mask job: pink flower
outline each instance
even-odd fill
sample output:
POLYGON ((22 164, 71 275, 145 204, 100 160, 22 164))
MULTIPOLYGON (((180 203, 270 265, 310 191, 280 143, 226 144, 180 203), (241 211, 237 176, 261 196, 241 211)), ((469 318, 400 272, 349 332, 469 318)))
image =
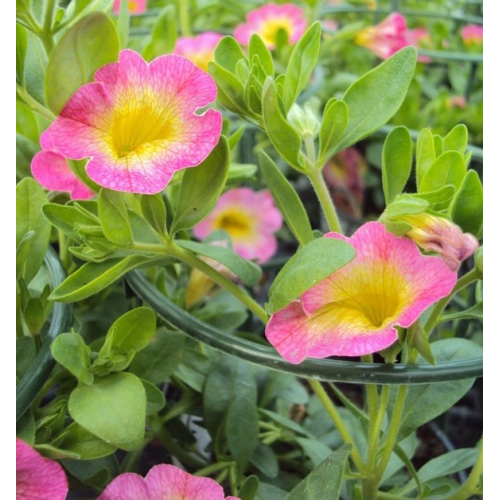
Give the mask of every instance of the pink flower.
POLYGON ((395 326, 408 327, 418 318, 427 307, 450 293, 457 279, 456 274, 448 269, 440 257, 425 256, 420 253, 417 246, 408 238, 394 236, 386 230, 381 222, 365 223, 350 239, 336 233, 327 233, 325 237, 341 239, 352 244, 356 252, 355 259, 307 291, 296 301, 272 315, 266 329, 266 337, 282 356, 292 363, 299 363, 307 357, 320 358, 331 356, 358 356, 376 352, 388 347, 398 339, 395 326))
POLYGON ((67 480, 63 468, 56 462, 43 457, 30 446, 16 437, 16 500, 65 500, 68 490, 67 480))
MULTIPOLYGON (((418 48, 431 48, 431 39, 429 33, 427 29, 423 27, 419 27, 411 30, 406 30, 406 38, 408 45, 412 45, 418 48)), ((419 55, 418 60, 419 62, 426 63, 431 62, 431 58, 427 56, 423 56, 419 55)))
POLYGON ((234 33, 235 38, 241 45, 248 45, 252 35, 257 34, 261 37, 267 47, 271 50, 275 48, 276 36, 279 29, 285 30, 288 35, 288 40, 290 44, 296 43, 304 33, 307 26, 307 21, 302 9, 290 3, 279 5, 271 3, 248 13, 246 17, 247 22, 237 26, 234 33))
MULTIPOLYGON (((131 14, 139 14, 144 13, 147 9, 147 0, 128 0, 129 12, 131 14)), ((113 12, 118 15, 120 11, 121 0, 114 0, 113 8, 113 12)))
POLYGON ((425 213, 398 216, 395 220, 409 223, 413 227, 406 235, 425 251, 434 252, 438 253, 449 269, 456 272, 462 261, 471 256, 479 246, 477 239, 471 234, 462 232, 461 228, 449 220, 442 217, 438 217, 425 213))
POLYGON ((463 27, 461 31, 462 38, 466 46, 482 46, 483 42, 483 26, 470 24, 463 27))
POLYGON ((191 61, 204 71, 208 71, 208 63, 214 60, 214 52, 217 45, 223 35, 213 32, 206 32, 194 37, 182 37, 177 40, 174 52, 176 54, 185 57, 191 61))
MULTIPOLYGON (((209 478, 199 477, 194 476, 172 465, 161 464, 152 467, 144 479, 136 473, 125 473, 118 476, 107 486, 97 500, 224 500, 224 492, 222 487, 215 481, 209 478)), ((239 500, 238 498, 229 496, 225 500, 239 500)))
POLYGON ((52 191, 65 191, 70 193, 71 199, 78 200, 83 200, 91 198, 95 193, 89 188, 74 174, 65 157, 58 152, 53 142, 50 128, 41 133, 40 142, 42 150, 33 157, 31 165, 31 170, 34 178, 45 188, 52 191))
POLYGON ((280 229, 282 225, 282 215, 275 206, 272 197, 268 191, 255 192, 248 188, 236 188, 225 193, 220 197, 215 208, 207 218, 194 227, 194 234, 199 239, 204 239, 214 231, 222 229, 229 233, 234 251, 246 259, 256 259, 260 263, 267 261, 274 255, 277 249, 277 241, 273 233, 280 229))
POLYGON ((467 101, 465 97, 463 96, 454 96, 447 99, 446 103, 449 108, 454 108, 465 109, 467 105, 467 101))
POLYGON ((160 56, 149 64, 137 53, 129 49, 121 51, 118 62, 105 65, 95 73, 94 82, 83 85, 71 98, 51 127, 53 140, 59 152, 68 158, 75 159, 91 158, 86 167, 88 176, 97 183, 113 190, 147 194, 152 194, 162 191, 176 172, 182 169, 196 166, 206 158, 218 142, 222 126, 222 118, 220 112, 210 109, 201 115, 194 113, 216 99, 216 85, 211 77, 185 58, 175 55, 160 56))
POLYGON ((405 18, 400 13, 393 13, 377 25, 365 28, 358 33, 354 41, 358 45, 368 48, 378 56, 384 59, 388 58, 401 49, 409 44, 406 35, 407 31, 405 18))

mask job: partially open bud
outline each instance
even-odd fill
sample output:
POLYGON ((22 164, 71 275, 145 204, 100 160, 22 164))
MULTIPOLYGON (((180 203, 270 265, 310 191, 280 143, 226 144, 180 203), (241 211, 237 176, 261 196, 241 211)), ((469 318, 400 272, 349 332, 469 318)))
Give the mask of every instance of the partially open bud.
POLYGON ((463 233, 459 226, 447 219, 424 213, 405 215, 398 217, 398 221, 406 222, 413 227, 406 235, 412 239, 416 244, 426 251, 435 252, 439 254, 449 269, 453 271, 457 271, 461 262, 473 254, 479 245, 477 239, 471 234, 467 233, 463 233))
POLYGON ((320 123, 310 105, 306 104, 303 108, 294 103, 288 114, 287 118, 290 124, 295 128, 302 138, 309 137, 315 138, 318 134, 320 130, 320 123))

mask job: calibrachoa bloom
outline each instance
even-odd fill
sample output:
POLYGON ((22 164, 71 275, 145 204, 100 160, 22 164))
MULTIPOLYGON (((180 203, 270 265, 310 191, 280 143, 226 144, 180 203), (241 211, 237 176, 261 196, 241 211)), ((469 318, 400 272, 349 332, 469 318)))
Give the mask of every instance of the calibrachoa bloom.
POLYGON ((156 58, 149 65, 137 52, 127 49, 121 51, 118 62, 105 65, 95 73, 94 82, 83 85, 70 99, 51 127, 53 140, 58 151, 68 158, 75 159, 91 158, 86 167, 89 177, 97 183, 113 190, 147 194, 154 194, 164 189, 176 171, 197 165, 205 159, 218 142, 222 126, 221 113, 211 108, 200 116, 196 111, 214 101, 216 97, 216 86, 212 78, 190 61, 178 55, 166 55, 156 58))
POLYGON ((393 13, 377 25, 365 28, 356 35, 354 42, 369 49, 381 58, 386 59, 409 44, 406 38, 406 31, 407 31, 405 18, 400 13, 393 13))
POLYGON ((199 477, 194 476, 172 465, 161 464, 152 467, 144 479, 136 473, 125 473, 118 476, 107 486, 97 500, 225 500, 241 500, 236 497, 224 497, 223 488, 215 481, 209 478, 199 477))
POLYGON ((176 54, 185 57, 191 61, 204 71, 208 71, 208 63, 214 60, 214 52, 217 45, 223 35, 215 32, 206 32, 194 37, 182 37, 177 40, 174 52, 176 54))
POLYGON ((462 261, 471 256, 479 246, 477 239, 471 234, 462 232, 461 228, 449 220, 444 218, 435 216, 425 213, 416 214, 401 216, 397 218, 398 221, 407 222, 412 225, 412 229, 405 235, 410 238, 425 251, 434 252, 438 253, 450 270, 457 271, 462 261))
POLYGON ((257 34, 261 37, 267 47, 271 50, 275 48, 276 36, 279 29, 285 30, 288 36, 289 43, 293 44, 299 40, 304 33, 307 26, 307 21, 302 9, 292 4, 288 4, 277 5, 271 3, 248 13, 246 17, 247 22, 237 26, 234 33, 235 38, 241 45, 248 45, 252 35, 257 34))
MULTIPOLYGON (((408 45, 412 45, 418 48, 431 48, 431 39, 428 30, 425 28, 421 27, 410 30, 407 30, 405 35, 408 45)), ((423 63, 427 63, 431 61, 431 57, 419 55, 418 57, 418 61, 423 63)))
POLYGON ((474 25, 470 24, 463 27, 461 31, 462 38, 466 46, 472 46, 477 45, 479 46, 483 44, 483 26, 479 25, 474 25))
POLYGON ((43 457, 30 446, 20 439, 16 438, 16 500, 64 500, 68 492, 68 486, 66 477, 62 467, 55 461, 43 457))
POLYGON ((405 237, 397 237, 387 231, 381 222, 369 222, 360 227, 350 239, 336 233, 327 233, 325 237, 341 239, 350 243, 356 251, 356 256, 352 261, 304 293, 301 297, 273 315, 266 329, 266 337, 282 356, 292 363, 299 363, 307 357, 320 358, 331 356, 358 356, 376 352, 388 347, 398 339, 395 326, 409 327, 428 306, 450 293, 457 280, 456 274, 448 269, 440 257, 422 255, 413 241, 405 237))
POLYGON ((31 170, 34 178, 45 188, 54 191, 65 191, 70 193, 71 199, 78 200, 83 200, 91 198, 94 194, 92 190, 85 185, 74 173, 68 163, 66 158, 58 152, 53 142, 50 130, 50 128, 41 133, 40 142, 42 150, 33 157, 31 165, 31 170))
MULTIPOLYGON (((147 0, 128 0, 129 13, 134 14, 139 14, 144 13, 147 9, 147 0)), ((121 0, 115 0, 113 6, 113 11, 117 16, 120 11, 121 0)))
POLYGON ((282 218, 281 214, 274 204, 271 194, 266 190, 259 192, 255 192, 248 188, 236 188, 225 193, 220 197, 215 208, 207 218, 193 228, 196 238, 203 239, 216 230, 225 230, 230 236, 234 251, 246 259, 257 259, 258 263, 263 263, 272 257, 277 249, 277 241, 273 233, 280 229, 282 225, 282 218))

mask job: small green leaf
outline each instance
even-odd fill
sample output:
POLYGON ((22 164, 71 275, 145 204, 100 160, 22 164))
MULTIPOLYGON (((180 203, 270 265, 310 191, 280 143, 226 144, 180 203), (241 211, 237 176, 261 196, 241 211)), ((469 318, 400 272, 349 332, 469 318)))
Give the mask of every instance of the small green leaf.
POLYGON ((259 487, 259 480, 257 476, 251 475, 246 478, 243 482, 241 487, 238 491, 238 497, 242 500, 252 500, 254 499, 259 487))
POLYGON ((483 320, 483 301, 481 301, 476 304, 470 308, 460 312, 447 314, 440 317, 438 321, 443 322, 454 320, 471 319, 478 319, 483 320))
POLYGON ((172 52, 175 46, 177 37, 177 25, 175 9, 174 5, 168 5, 163 8, 157 16, 152 29, 151 38, 149 42, 143 50, 143 55, 145 59, 149 61, 159 56, 172 52))
POLYGON ((209 73, 216 82, 218 91, 217 98, 218 102, 226 109, 244 118, 248 114, 255 116, 255 114, 249 110, 244 98, 244 86, 233 74, 220 65, 210 61, 208 65, 209 73))
POLYGON ((447 205, 453 198, 457 190, 456 190, 455 186, 449 184, 442 187, 434 191, 424 192, 425 193, 412 194, 412 197, 419 199, 425 200, 429 205, 429 209, 435 209, 436 206, 447 205))
POLYGON ((426 200, 411 194, 403 194, 397 196, 392 203, 389 204, 379 220, 384 222, 389 221, 401 215, 414 214, 420 213, 426 210, 429 206, 429 202, 426 200))
POLYGON ((278 105, 278 98, 275 85, 271 77, 267 77, 263 90, 262 100, 263 106, 263 118, 266 131, 271 141, 276 149, 285 161, 298 170, 304 173, 304 169, 300 160, 302 140, 293 127, 289 125, 287 121, 283 116, 278 105))
POLYGON ((320 149, 318 166, 323 167, 324 163, 331 158, 333 152, 344 131, 347 126, 349 118, 349 113, 348 108, 345 102, 336 100, 332 97, 328 102, 325 108, 319 136, 320 149))
MULTIPOLYGON (((243 134, 245 129, 245 125, 241 125, 229 138, 228 140, 228 144, 231 151, 233 151, 237 146, 243 134)), ((233 165, 232 163, 231 168, 233 165)))
POLYGON ((22 87, 24 86, 24 68, 28 45, 28 35, 26 29, 22 26, 16 22, 16 79, 18 84, 22 87))
POLYGON ((278 459, 275 453, 271 447, 258 442, 256 447, 250 459, 250 461, 259 471, 263 473, 266 477, 273 478, 277 477, 279 472, 279 466, 278 459))
POLYGON ((417 54, 414 47, 406 47, 360 78, 348 88, 342 99, 347 105, 349 110, 349 122, 340 141, 332 154, 335 154, 365 137, 386 123, 396 112, 402 104, 413 77, 417 54))
POLYGON ((412 156, 413 146, 410 134, 406 127, 401 126, 395 128, 390 132, 385 141, 382 154, 382 180, 385 199, 387 205, 393 201, 404 189, 410 175, 412 164, 412 156))
POLYGON ((345 445, 334 452, 318 466, 287 495, 286 500, 336 500, 339 498, 344 470, 350 453, 351 445, 345 445))
POLYGON ((152 415, 157 413, 164 408, 166 404, 166 400, 164 394, 157 386, 146 380, 140 379, 144 387, 146 394, 147 403, 146 412, 147 415, 152 415))
POLYGON ((407 338, 407 343, 410 348, 415 348, 422 357, 424 359, 430 364, 435 365, 436 361, 433 353, 432 348, 427 335, 422 328, 417 328, 414 330, 408 331, 407 338))
POLYGON ((314 22, 308 29, 293 49, 287 66, 283 90, 283 96, 285 112, 289 111, 298 96, 308 83, 317 61, 319 53, 321 34, 321 26, 319 22, 314 22))
POLYGON ((446 185, 450 184, 454 186, 458 189, 466 175, 466 168, 464 160, 461 154, 452 150, 444 153, 435 160, 423 176, 420 184, 418 188, 419 192, 434 191, 446 185))
POLYGON ((180 187, 177 206, 175 212, 171 230, 172 234, 181 229, 189 229, 206 217, 213 209, 224 187, 229 172, 230 156, 228 144, 225 137, 221 136, 218 144, 206 159, 199 166, 185 170, 180 187))
POLYGON ((92 460, 110 455, 115 452, 116 447, 107 443, 90 432, 75 422, 73 422, 63 431, 63 439, 57 443, 57 447, 65 451, 78 454, 81 460, 92 460))
POLYGON ((240 46, 232 36, 224 36, 219 42, 214 52, 214 58, 215 62, 230 73, 235 74, 236 72, 236 66, 239 61, 246 58, 240 46))
POLYGON ((215 260, 222 264, 239 277, 246 286, 253 287, 259 282, 262 272, 259 266, 254 263, 243 258, 237 254, 231 249, 213 245, 200 243, 187 240, 177 240, 176 244, 193 252, 215 260))
POLYGON ((254 56, 257 56, 262 67, 266 75, 269 76, 274 77, 274 64, 272 56, 269 50, 264 43, 258 34, 253 34, 250 39, 249 48, 249 60, 253 62, 254 56))
POLYGON ((436 154, 436 158, 437 158, 443 154, 444 150, 444 142, 443 138, 439 135, 435 134, 433 136, 434 147, 436 154))
POLYGON ((25 61, 24 62, 24 86, 28 94, 44 106, 45 104, 44 82, 48 60, 46 52, 39 37, 28 30, 28 41, 25 61))
POLYGON ((234 456, 240 475, 244 473, 246 466, 254 451, 258 441, 258 418, 255 401, 251 402, 245 396, 237 395, 229 404, 226 420, 226 436, 230 452, 234 456))
POLYGON ((39 150, 39 147, 34 142, 23 135, 16 133, 16 176, 20 179, 31 177, 31 163, 34 156, 39 150))
POLYGON ((60 112, 73 94, 77 90, 84 84, 92 81, 96 70, 105 64, 116 61, 118 57, 120 43, 115 25, 107 15, 101 12, 95 12, 82 19, 65 33, 52 52, 49 61, 45 78, 45 93, 48 106, 56 115, 60 112))
POLYGON ((51 346, 51 351, 52 355, 56 361, 70 372, 79 380, 85 384, 91 384, 93 381, 93 376, 90 370, 90 349, 86 344, 83 338, 78 333, 61 333, 54 341, 51 346))
POLYGON ((282 214, 288 226, 297 240, 301 245, 305 245, 314 239, 310 222, 305 209, 296 191, 292 186, 273 161, 262 149, 258 154, 262 172, 267 185, 278 208, 282 214))
POLYGON ((463 231, 477 236, 483 225, 483 187, 480 178, 476 171, 470 170, 466 175, 458 191, 449 208, 449 212, 453 221, 462 228, 463 231))
POLYGON ((156 230, 159 234, 164 235, 166 234, 166 209, 164 201, 160 193, 153 195, 142 195, 140 198, 140 203, 142 214, 147 222, 151 225, 152 228, 156 230))
POLYGON ((131 229, 126 206, 122 193, 102 188, 99 194, 98 201, 98 212, 104 234, 109 241, 121 246, 130 246, 133 242, 132 229, 131 229))
POLYGON ((466 150, 468 139, 468 131, 466 126, 462 124, 458 124, 444 137, 443 150, 444 152, 449 151, 454 151, 458 152, 464 156, 466 150))
POLYGON ((75 227, 82 226, 95 226, 96 224, 95 220, 84 215, 73 206, 51 203, 43 205, 43 212, 45 216, 54 226, 72 239, 77 241, 81 240, 78 234, 75 230, 75 227))
POLYGON ((332 238, 321 238, 312 241, 299 249, 297 253, 288 261, 278 274, 270 288, 268 308, 270 315, 282 309, 309 289, 351 261, 355 256, 355 250, 350 244, 344 241, 332 238))
POLYGON ((144 387, 140 380, 134 375, 130 373, 117 373, 97 380, 92 385, 76 387, 71 394, 68 404, 68 409, 71 416, 76 422, 89 432, 111 445, 128 451, 132 451, 140 447, 143 441, 145 428, 146 406, 146 395, 144 387))

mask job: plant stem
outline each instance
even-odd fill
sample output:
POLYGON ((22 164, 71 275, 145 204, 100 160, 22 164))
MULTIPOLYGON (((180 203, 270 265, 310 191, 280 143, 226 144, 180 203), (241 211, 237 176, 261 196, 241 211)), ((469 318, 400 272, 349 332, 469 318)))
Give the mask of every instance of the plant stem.
POLYGON ((239 287, 234 283, 209 265, 191 253, 176 245, 172 242, 168 249, 168 253, 179 260, 201 271, 222 287, 231 293, 250 309, 265 325, 268 321, 268 316, 265 310, 254 300, 239 287))
POLYGON ((322 171, 317 169, 312 168, 309 172, 308 176, 317 196, 328 224, 330 231, 336 232, 342 234, 342 231, 335 207, 329 191, 322 174, 322 171))
POLYGON ((204 468, 199 470, 192 475, 196 476, 199 476, 204 477, 212 475, 214 473, 231 466, 234 465, 234 462, 217 462, 209 465, 204 468))
POLYGON ((25 89, 18 86, 16 88, 17 95, 22 102, 29 108, 38 113, 45 118, 52 122, 56 118, 54 114, 48 109, 36 101, 31 95, 27 93, 25 89))
POLYGON ((48 56, 50 54, 54 46, 52 31, 52 27, 54 15, 54 11, 56 4, 56 0, 46 0, 46 6, 44 12, 44 16, 42 30, 40 37, 48 56))
POLYGON ((345 425, 332 401, 319 381, 315 380, 308 380, 311 387, 322 403, 333 422, 337 428, 345 444, 351 444, 352 446, 351 456, 354 464, 360 472, 364 472, 365 468, 364 464, 356 445, 349 431, 345 425))
POLYGON ((374 418, 370 417, 369 441, 367 467, 368 472, 375 471, 377 454, 379 442, 380 433, 384 415, 386 411, 388 400, 390 387, 388 385, 384 385, 381 390, 380 403, 374 418))
POLYGON ((189 2, 185 0, 179 0, 179 16, 181 32, 183 37, 190 37, 191 35, 190 29, 189 14, 189 2))

